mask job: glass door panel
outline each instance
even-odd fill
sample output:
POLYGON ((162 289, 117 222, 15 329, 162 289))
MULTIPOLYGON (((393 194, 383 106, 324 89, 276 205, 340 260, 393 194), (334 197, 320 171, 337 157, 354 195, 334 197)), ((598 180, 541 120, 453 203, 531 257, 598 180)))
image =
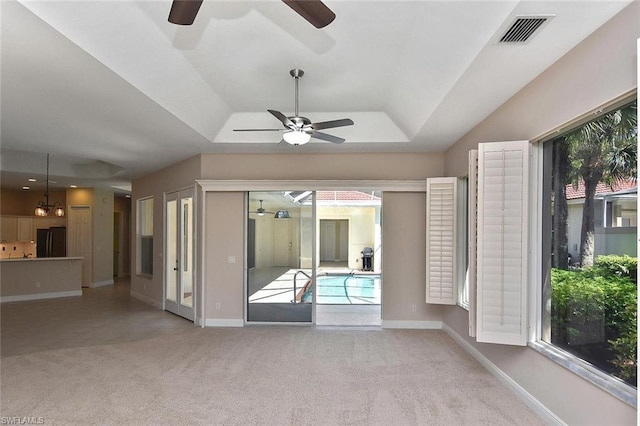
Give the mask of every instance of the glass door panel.
POLYGON ((181 231, 182 242, 181 249, 181 257, 182 263, 180 269, 180 278, 182 295, 181 298, 181 304, 186 307, 193 308, 193 240, 193 197, 189 196, 181 199, 182 222, 181 231))
POLYGON ((178 247, 177 220, 177 201, 174 197, 173 199, 167 199, 166 210, 166 243, 167 247, 166 260, 166 269, 165 273, 166 279, 166 300, 176 303, 177 301, 177 268, 178 264, 177 251, 178 247))
POLYGON ((313 225, 312 212, 313 192, 250 192, 248 205, 247 260, 247 322, 312 322, 313 250, 313 225))
POLYGON ((193 270, 194 260, 194 253, 193 234, 194 230, 193 195, 193 189, 167 194, 165 210, 165 295, 165 309, 171 312, 191 320, 194 318, 193 308, 194 304, 193 284, 194 276, 193 270))

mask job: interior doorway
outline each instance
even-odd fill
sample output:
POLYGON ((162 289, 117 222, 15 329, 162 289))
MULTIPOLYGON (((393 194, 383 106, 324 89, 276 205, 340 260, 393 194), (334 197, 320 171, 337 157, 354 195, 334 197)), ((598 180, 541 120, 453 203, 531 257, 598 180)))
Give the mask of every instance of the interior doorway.
POLYGON ((348 267, 349 225, 349 219, 319 219, 319 240, 320 266, 348 267))
POLYGON ((92 211, 90 206, 76 206, 70 206, 69 212, 67 241, 68 243, 67 255, 71 257, 82 257, 82 287, 90 287, 93 281, 93 254, 92 211))

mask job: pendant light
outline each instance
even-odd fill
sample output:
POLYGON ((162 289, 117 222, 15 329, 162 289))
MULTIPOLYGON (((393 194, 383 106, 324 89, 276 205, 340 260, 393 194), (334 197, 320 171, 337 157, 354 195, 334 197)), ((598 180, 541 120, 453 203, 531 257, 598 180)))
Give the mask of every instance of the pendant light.
POLYGON ((48 216, 49 212, 53 211, 54 216, 63 217, 65 213, 59 201, 53 204, 49 204, 49 155, 47 152, 46 186, 46 192, 44 193, 45 201, 40 201, 35 209, 35 216, 48 216))

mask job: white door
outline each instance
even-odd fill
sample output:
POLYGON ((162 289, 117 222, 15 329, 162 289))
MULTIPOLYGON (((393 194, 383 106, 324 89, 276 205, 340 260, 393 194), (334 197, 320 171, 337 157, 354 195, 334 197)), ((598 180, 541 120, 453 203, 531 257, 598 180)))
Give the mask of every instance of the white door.
POLYGON ((289 220, 274 220, 274 236, 273 240, 274 258, 274 266, 291 266, 293 242, 291 235, 291 226, 289 220))
POLYGON ((92 279, 92 224, 91 207, 87 206, 71 206, 69 210, 68 232, 67 239, 68 243, 67 254, 70 257, 83 257, 82 264, 82 287, 91 287, 92 279))
POLYGON ((333 220, 320 220, 320 262, 332 262, 336 261, 336 222, 333 220))
POLYGON ((165 245, 165 309, 190 320, 194 319, 194 239, 194 214, 193 189, 167 194, 165 202, 165 245))

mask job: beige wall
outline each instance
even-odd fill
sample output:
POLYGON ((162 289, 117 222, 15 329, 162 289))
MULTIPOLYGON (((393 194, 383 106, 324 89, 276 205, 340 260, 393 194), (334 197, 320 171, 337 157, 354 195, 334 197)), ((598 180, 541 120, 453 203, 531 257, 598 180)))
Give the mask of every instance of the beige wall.
POLYGON ((382 248, 383 255, 382 264, 382 309, 383 327, 415 327, 420 328, 428 325, 435 328, 439 327, 441 319, 441 305, 426 305, 426 193, 402 193, 384 192, 382 212, 382 248), (436 322, 430 325, 423 322, 436 322))
POLYGON ((211 325, 225 325, 224 321, 235 320, 241 324, 244 318, 244 220, 245 216, 244 209, 245 194, 241 192, 214 192, 206 194, 205 239, 204 269, 205 273, 205 306, 207 323, 211 325), (235 258, 235 262, 231 263, 230 258, 235 258))
MULTIPOLYGON (((66 191, 66 198, 67 206, 90 206, 92 215, 92 239, 91 278, 90 287, 113 284, 113 230, 114 194, 112 190, 97 188, 71 188, 66 191)), ((73 238, 73 227, 68 227, 68 239, 73 238)))
MULTIPOLYGON (((34 216, 34 212, 38 202, 45 202, 44 191, 26 191, 5 189, 1 189, 0 194, 0 215, 34 216)), ((66 191, 49 191, 49 204, 54 204, 58 202, 66 209, 66 191)))
POLYGON ((95 188, 92 212, 93 216, 93 266, 92 271, 93 275, 92 280, 93 285, 101 285, 113 283, 113 234, 114 226, 113 222, 114 202, 114 193, 110 190, 95 188))
MULTIPOLYGON (((162 228, 163 218, 163 193, 193 184, 196 179, 207 179, 306 180, 310 179, 329 180, 353 179, 358 180, 419 180, 442 175, 442 154, 325 154, 319 155, 297 154, 244 155, 238 154, 206 154, 192 158, 133 182, 132 202, 133 206, 132 219, 135 223, 135 204, 137 199, 149 196, 154 196, 154 277, 145 277, 132 273, 131 284, 132 294, 157 306, 162 306, 163 284, 162 257, 164 232, 162 228)), ((244 225, 222 227, 217 224, 222 223, 207 216, 206 221, 207 228, 202 231, 207 247, 202 261, 206 270, 206 320, 220 319, 242 321, 244 317, 243 309, 244 273, 233 275, 228 268, 242 268, 244 261, 244 225), (240 248, 229 254, 218 253, 214 250, 230 250, 229 246, 211 245, 213 241, 222 241, 226 244, 241 244, 240 248), (227 263, 229 256, 236 256, 236 263, 234 267, 227 263), (216 311, 216 303, 221 303, 221 309, 216 311), (223 282, 220 276, 228 277, 223 282), (215 233, 215 238, 209 235, 215 233)), ((216 198, 214 202, 207 198, 207 203, 216 203, 215 211, 207 210, 207 215, 226 215, 233 219, 242 221, 244 217, 244 192, 230 199, 216 198)), ((401 312, 393 314, 393 319, 412 320, 421 318, 403 308, 401 312)), ((419 277, 411 281, 414 293, 424 292, 424 279, 419 277)), ((402 263, 425 262, 414 252, 408 259, 402 259, 402 263)), ((136 264, 136 252, 132 253, 132 269, 136 264)), ((400 215, 393 220, 405 222, 406 216, 400 215)), ((218 193, 214 197, 223 197, 225 193, 218 193)), ((424 227, 424 217, 419 222, 424 227)), ((409 284, 397 282, 396 286, 409 284)), ((416 303, 424 300, 424 294, 416 303)), ((424 277, 424 267, 420 275, 424 277)))
POLYGON ((596 109, 616 98, 637 88, 637 40, 640 35, 639 15, 640 2, 634 2, 530 83, 473 129, 446 152, 444 166, 446 176, 462 176, 467 174, 467 150, 477 147, 478 142, 520 140, 532 140, 596 109))
POLYGON ((426 154, 422 153, 404 154, 363 154, 214 154, 202 156, 202 179, 220 179, 311 180, 316 179, 329 180, 367 179, 374 180, 395 179, 399 180, 422 179, 428 176, 441 176, 443 171, 442 154, 426 154))
MULTIPOLYGON (((444 164, 445 175, 458 176, 466 174, 468 151, 482 141, 532 140, 636 88, 636 69, 637 58, 636 41, 640 35, 639 3, 635 2, 570 52, 502 106, 490 115, 446 152, 444 164)), ((445 325, 464 338, 483 355, 568 424, 636 424, 636 410, 596 387, 532 349, 497 345, 479 344, 468 338, 468 312, 458 307, 445 307, 442 312, 445 325)))
POLYGON ((154 228, 154 248, 153 273, 151 277, 138 274, 136 245, 137 247, 136 229, 135 225, 131 227, 131 240, 132 244, 131 263, 131 291, 133 295, 156 306, 162 306, 164 273, 162 264, 164 247, 163 246, 164 231, 163 226, 164 194, 186 188, 193 187, 196 179, 200 178, 201 163, 200 156, 190 158, 152 174, 141 178, 134 181, 132 187, 131 210, 131 220, 134 225, 137 219, 137 200, 148 197, 154 197, 154 212, 153 216, 154 228))

